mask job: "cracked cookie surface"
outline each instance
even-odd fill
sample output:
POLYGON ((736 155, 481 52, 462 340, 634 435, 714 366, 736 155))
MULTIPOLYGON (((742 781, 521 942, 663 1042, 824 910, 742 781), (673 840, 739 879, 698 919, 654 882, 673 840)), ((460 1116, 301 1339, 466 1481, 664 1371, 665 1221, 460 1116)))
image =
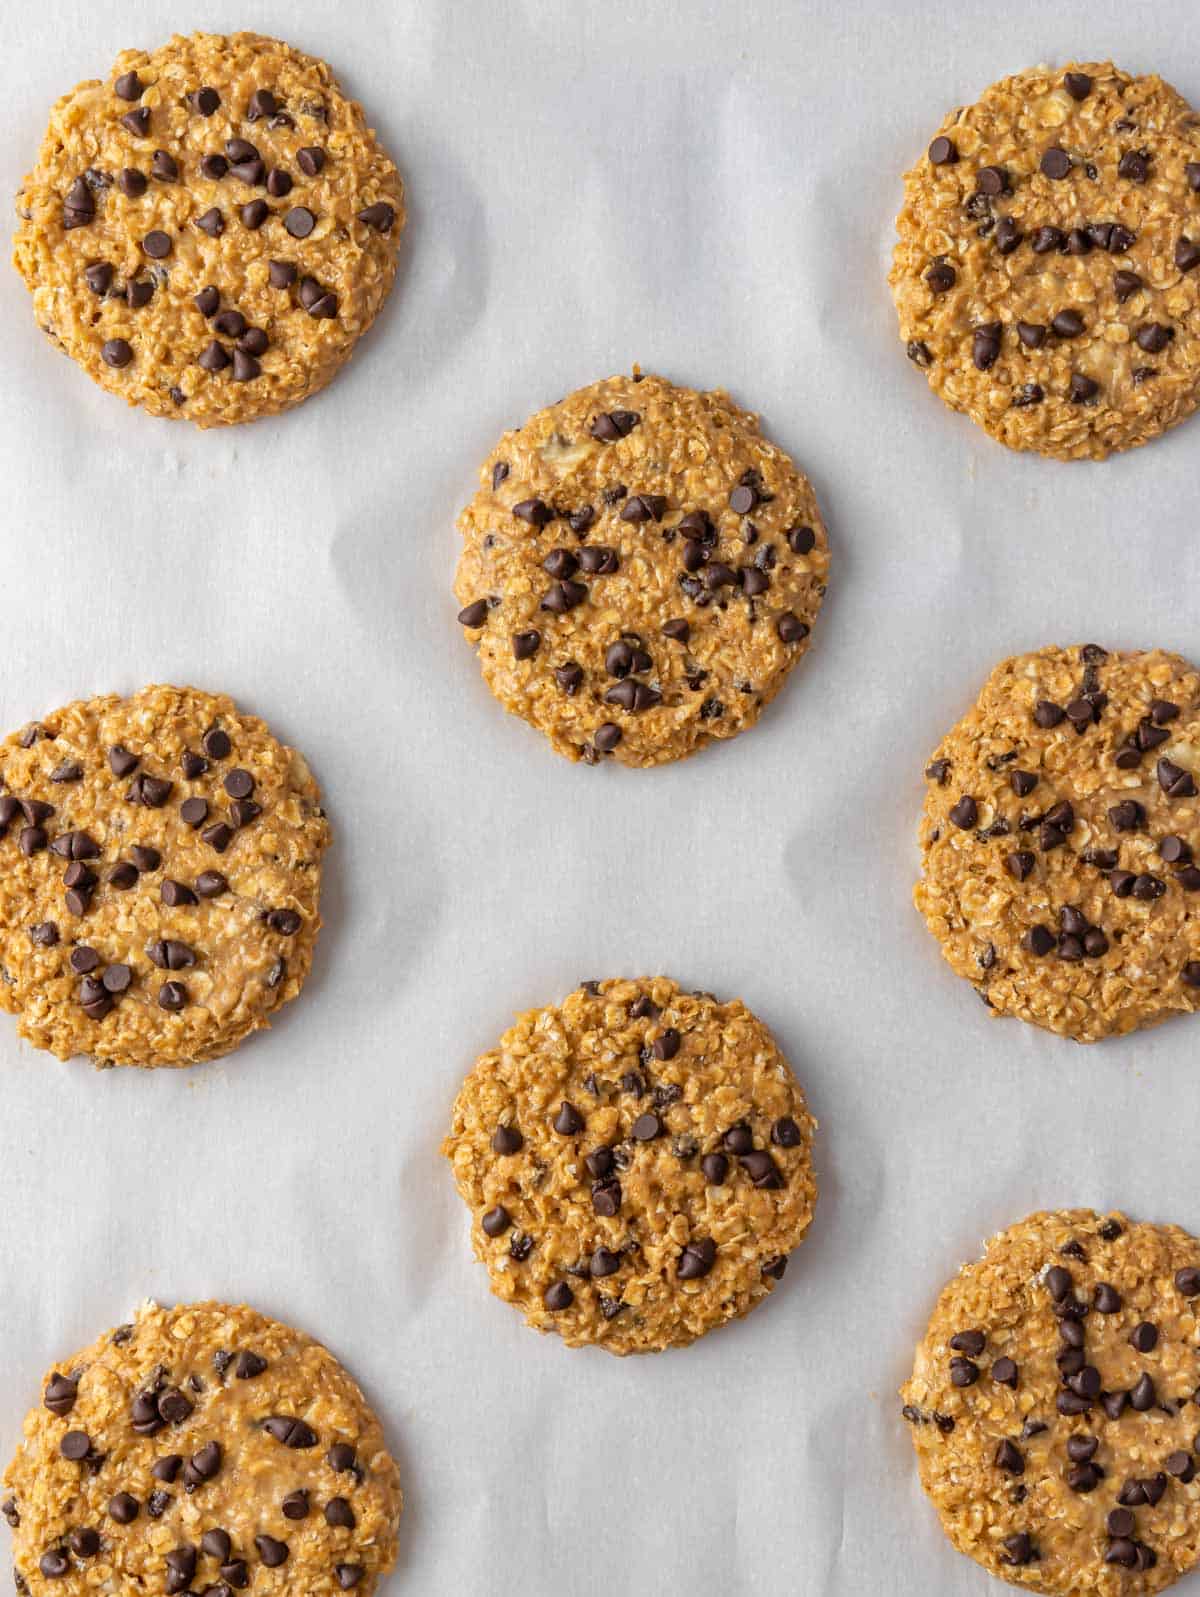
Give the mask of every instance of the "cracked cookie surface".
POLYGON ((1200 118, 1175 90, 1156 76, 1132 77, 1108 63, 1086 63, 1055 70, 1039 67, 998 81, 975 104, 949 113, 926 152, 907 174, 890 279, 907 353, 946 404, 967 414, 1001 443, 1063 459, 1096 458, 1146 442, 1194 412, 1200 395, 1200 118))
POLYGON ((159 416, 190 419, 203 427, 247 421, 290 408, 328 383, 378 313, 396 272, 396 243, 404 222, 403 184, 356 103, 343 95, 327 65, 261 34, 175 36, 157 51, 123 51, 106 80, 88 80, 56 102, 38 160, 18 194, 14 263, 32 292, 38 325, 100 385, 159 416))
POLYGON ((569 1346, 595 1343, 618 1355, 683 1345, 753 1308, 771 1292, 811 1222, 816 1193, 810 1150, 815 1127, 796 1079, 766 1028, 740 1001, 722 1002, 656 978, 586 983, 556 1006, 529 1011, 477 1062, 458 1095, 443 1153, 450 1159, 460 1194, 471 1210, 473 1250, 488 1270, 494 1294, 518 1307, 533 1328, 558 1333, 569 1346))
POLYGON ((719 391, 700 393, 637 373, 585 387, 505 436, 481 469, 481 488, 458 522, 463 544, 455 581, 465 635, 476 648, 486 683, 502 704, 544 733, 558 753, 593 764, 607 756, 633 767, 666 763, 752 726, 807 648, 826 585, 829 545, 810 484, 784 453, 762 436, 757 420, 719 391))
POLYGON ((1126 1033, 1200 1006, 1200 674, 1181 657, 1161 651, 1109 652, 1096 645, 1046 649, 1005 660, 992 672, 974 708, 944 737, 926 771, 927 791, 920 831, 923 877, 914 890, 915 902, 955 972, 974 984, 994 1015, 1010 1014, 1083 1042, 1126 1033))
POLYGON ((991 1239, 981 1259, 966 1265, 941 1293, 901 1395, 924 1486, 952 1543, 995 1575, 1023 1588, 1060 1597, 1138 1597, 1167 1588, 1200 1558, 1200 1479, 1197 1475, 1197 1372, 1200 1353, 1200 1242, 1179 1228, 1078 1209, 1034 1214, 991 1239))
POLYGON ((63 1058, 82 1053, 105 1065, 180 1066, 225 1054, 299 992, 309 971, 319 924, 320 864, 330 834, 316 785, 301 755, 277 742, 261 720, 240 712, 229 698, 186 688, 151 686, 124 700, 114 695, 74 702, 0 742, 0 1006, 18 1015, 20 1035, 63 1058))
POLYGON ((4 1477, 3 1515, 12 1527, 16 1586, 22 1597, 81 1597, 98 1592, 204 1592, 224 1597, 250 1587, 256 1594, 370 1592, 394 1565, 402 1500, 397 1467, 387 1450, 380 1425, 355 1382, 321 1344, 249 1308, 209 1302, 166 1309, 146 1303, 135 1318, 47 1372, 42 1401, 25 1419, 22 1442, 4 1477))

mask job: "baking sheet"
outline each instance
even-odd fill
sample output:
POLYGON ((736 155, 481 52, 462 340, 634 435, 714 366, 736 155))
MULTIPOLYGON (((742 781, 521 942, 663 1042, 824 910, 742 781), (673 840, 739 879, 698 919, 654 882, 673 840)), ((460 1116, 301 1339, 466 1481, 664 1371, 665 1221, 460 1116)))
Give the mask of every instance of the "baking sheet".
POLYGON ((274 1030, 221 1063, 181 1073, 96 1072, 29 1050, 0 1017, 0 1446, 7 1459, 43 1370, 149 1296, 245 1299, 320 1336, 346 1360, 383 1414, 408 1493, 395 1593, 622 1593, 981 1594, 998 1588, 947 1545, 921 1495, 894 1393, 940 1284, 985 1235, 1039 1205, 1093 1204, 1200 1228, 1195 1170, 1196 1030, 1184 1023, 1090 1050, 987 1015, 944 965, 909 902, 924 760, 1001 655, 1052 641, 1171 647, 1198 659, 1195 423, 1127 458, 1074 467, 1009 454, 940 406, 902 357, 884 275, 902 173, 949 106, 1035 61, 1112 55, 1130 71, 1162 70, 1196 101, 1200 63, 1177 50, 1195 18, 1188 3, 961 1, 956 5, 490 1, 211 1, 199 9, 117 0, 55 0, 12 13, 0 70, 0 190, 11 193, 32 161, 51 100, 131 44, 153 47, 175 28, 257 26, 328 59, 365 106, 406 176, 412 206, 396 293, 356 361, 326 393, 284 419, 208 435, 125 411, 45 343, 15 273, 0 271, 0 480, 4 495, 0 726, 12 727, 75 696, 168 680, 227 690, 310 756, 335 826, 315 974, 274 1030), (572 768, 490 700, 453 618, 454 519, 495 436, 539 405, 636 361, 694 385, 725 385, 811 473, 830 528, 835 565, 814 649, 755 732, 674 769, 572 768), (460 1077, 520 1008, 559 997, 582 978, 658 972, 746 1000, 776 1031, 821 1118, 815 1227, 769 1307, 685 1352, 625 1362, 539 1338, 489 1295, 438 1145, 460 1077))

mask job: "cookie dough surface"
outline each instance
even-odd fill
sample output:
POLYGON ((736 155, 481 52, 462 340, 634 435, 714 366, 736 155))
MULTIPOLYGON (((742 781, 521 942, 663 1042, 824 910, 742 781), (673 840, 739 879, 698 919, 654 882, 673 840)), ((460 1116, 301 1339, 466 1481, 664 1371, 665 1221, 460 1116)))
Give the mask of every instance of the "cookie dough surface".
POLYGON ((36 166, 19 191, 14 261, 33 295, 37 322, 97 383, 158 416, 187 418, 204 427, 248 421, 295 405, 327 384, 376 316, 396 273, 396 243, 404 221, 403 187, 395 166, 379 147, 359 105, 345 97, 325 64, 261 34, 175 36, 157 51, 123 51, 105 81, 88 80, 56 102, 36 166))
POLYGON ((151 686, 126 699, 106 696, 70 704, 4 739, 0 750, 0 1005, 18 1016, 20 1035, 63 1058, 85 1053, 101 1064, 184 1065, 225 1054, 299 992, 308 973, 319 924, 320 861, 329 836, 316 785, 301 755, 277 742, 261 720, 240 712, 229 698, 186 688, 151 686))
POLYGON ((965 1266, 942 1292, 901 1394, 924 1486, 954 1546, 1014 1585, 1060 1597, 1136 1597, 1164 1589, 1200 1558, 1200 1480, 1197 1476, 1197 1371, 1200 1354, 1200 1242, 1177 1227, 1152 1225, 1078 1209, 1032 1215, 991 1239, 981 1259, 965 1266))
POLYGON ((1060 70, 1039 67, 996 82, 974 105, 948 113, 928 150, 906 175, 891 281, 906 351, 940 397, 1008 446, 1064 459, 1094 458, 1144 443, 1193 412, 1200 389, 1200 125, 1187 102, 1158 76, 1132 77, 1108 63, 1072 64, 1060 70))
POLYGON ((765 1026, 737 1000, 726 1003, 657 978, 586 983, 560 1005, 527 1012, 476 1065, 459 1093, 444 1150, 472 1216, 472 1242, 498 1296, 518 1307, 533 1328, 559 1333, 569 1346, 596 1343, 616 1354, 657 1351, 687 1343, 751 1309, 771 1292, 811 1222, 816 1191, 810 1153, 815 1126, 797 1082, 765 1026))
POLYGON ((466 637, 477 648, 486 683, 502 704, 543 732, 561 755, 594 763, 606 757, 639 767, 685 757, 712 740, 731 737, 753 724, 808 646, 829 570, 826 535, 810 484, 784 453, 763 437, 756 417, 736 407, 722 391, 700 393, 637 374, 597 383, 540 412, 504 438, 482 466, 480 490, 459 520, 463 547, 454 584, 466 637))
POLYGON ((945 736, 926 770, 927 792, 920 830, 923 876, 913 895, 951 968, 974 984, 994 1015, 1013 1015, 1084 1042, 1121 1034, 1200 1008, 1200 674, 1181 657, 1161 651, 1111 653, 1096 645, 1042 650, 1005 660, 992 672, 974 708, 945 736))
POLYGON ((388 1453, 380 1425, 353 1379, 320 1343, 248 1308, 211 1302, 168 1309, 146 1304, 136 1318, 50 1370, 43 1384, 43 1402, 26 1417, 22 1442, 3 1479, 7 1492, 0 1510, 12 1528, 16 1587, 21 1597, 83 1597, 100 1592, 294 1594, 371 1593, 395 1563, 401 1498, 397 1466, 388 1453))

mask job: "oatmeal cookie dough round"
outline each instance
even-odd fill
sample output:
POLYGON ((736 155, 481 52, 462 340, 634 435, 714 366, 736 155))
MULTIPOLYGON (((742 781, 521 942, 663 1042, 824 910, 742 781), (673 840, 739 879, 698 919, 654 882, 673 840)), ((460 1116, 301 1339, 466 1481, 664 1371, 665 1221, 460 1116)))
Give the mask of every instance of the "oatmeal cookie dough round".
POLYGON ((686 1344, 754 1307, 771 1292, 809 1227, 817 1194, 810 1153, 815 1125, 796 1080, 766 1027, 737 1000, 723 1003, 704 993, 689 993, 661 978, 586 982, 559 1005, 527 1012, 475 1066, 458 1095, 443 1152, 451 1161, 458 1190, 472 1212, 472 1242, 498 1296, 514 1304, 537 1330, 557 1332, 570 1347, 594 1342, 616 1354, 651 1352, 686 1344))
POLYGON ((558 753, 593 764, 607 755, 628 766, 656 765, 687 756, 714 739, 730 738, 754 723, 806 649, 826 585, 829 547, 811 486, 784 453, 762 436, 756 417, 736 407, 722 391, 700 393, 637 372, 583 388, 506 435, 481 468, 481 488, 460 519, 463 547, 454 584, 466 637, 476 647, 486 682, 501 704, 545 733, 558 753))
POLYGON ((189 688, 151 686, 126 699, 111 695, 73 703, 3 739, 0 752, 0 1006, 17 1015, 20 1035, 63 1058, 89 1054, 99 1065, 181 1066, 225 1054, 299 992, 308 973, 318 929, 321 858, 330 837, 317 786, 301 755, 277 742, 262 721, 238 710, 229 698, 189 688))
POLYGON ((159 416, 187 418, 204 427, 243 422, 288 409, 327 384, 373 321, 396 275, 396 243, 404 221, 403 183, 355 102, 345 97, 326 64, 262 35, 175 35, 157 51, 125 50, 105 80, 86 80, 56 103, 36 166, 19 191, 14 262, 33 294, 35 315, 47 334, 100 385, 159 416))
POLYGON ((3 1479, 8 1492, 0 1508, 12 1528, 17 1589, 31 1597, 82 1597, 99 1591, 304 1593, 316 1597, 347 1591, 369 1595, 395 1563, 402 1500, 397 1467, 387 1450, 381 1427, 354 1380, 319 1342, 246 1307, 209 1302, 166 1309, 149 1302, 133 1320, 47 1372, 41 1403, 25 1419, 23 1440, 3 1479))
POLYGON ((1200 1242, 1179 1228, 1078 1209, 1034 1214, 991 1239, 981 1259, 966 1265, 941 1293, 902 1395, 923 1484, 954 1546, 1009 1583, 1057 1597, 1142 1597, 1171 1585, 1200 1558, 1200 1510, 1195 1396, 1200 1349, 1200 1242))
POLYGON ((1194 412, 1200 391, 1200 123, 1188 103, 1158 76, 1132 77, 1106 62, 1033 69, 994 83, 974 105, 949 112, 927 151, 906 175, 891 281, 906 351, 940 397, 1008 446, 1063 459, 1095 458, 1144 443, 1194 412))
POLYGON ((992 672, 974 708, 943 739, 926 771, 927 791, 920 833, 923 874, 914 899, 952 968, 974 984, 994 1015, 1012 1015, 1083 1042, 1118 1035, 1200 1007, 1200 674, 1181 657, 1158 650, 1113 652, 1093 645, 1048 648, 1004 661, 992 672))

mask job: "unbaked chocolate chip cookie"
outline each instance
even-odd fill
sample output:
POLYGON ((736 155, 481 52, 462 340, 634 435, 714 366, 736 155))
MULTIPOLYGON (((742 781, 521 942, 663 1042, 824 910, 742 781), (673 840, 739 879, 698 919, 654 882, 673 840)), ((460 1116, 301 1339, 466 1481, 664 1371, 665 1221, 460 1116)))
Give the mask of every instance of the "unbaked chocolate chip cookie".
POLYGON ((737 1000, 721 1003, 706 993, 685 993, 671 980, 586 982, 560 1005, 523 1013, 495 1049, 481 1056, 459 1093, 443 1152, 452 1162, 457 1187, 472 1213, 472 1240, 497 1295, 518 1307, 532 1327, 557 1333, 571 1346, 594 1342, 618 1355, 684 1345, 753 1308, 771 1292, 811 1223, 816 1191, 810 1152, 815 1125, 793 1073, 764 1025, 737 1000))
POLYGON ((16 1589, 21 1596, 200 1592, 225 1597, 248 1588, 257 1594, 370 1594, 395 1562, 402 1500, 397 1466, 388 1453, 380 1425, 353 1379, 321 1344, 248 1308, 209 1302, 166 1309, 147 1303, 135 1318, 48 1372, 40 1405, 26 1417, 22 1444, 3 1478, 9 1493, 0 1507, 13 1532, 16 1589))
POLYGON ((124 51, 106 81, 88 80, 56 102, 37 165, 19 192, 15 263, 33 293, 36 317, 46 333, 100 385, 159 416, 187 418, 204 427, 241 422, 288 409, 327 384, 376 316, 396 273, 396 242, 404 221, 403 187, 395 166, 379 147, 358 103, 344 97, 327 65, 260 34, 174 36, 155 52, 124 51))
POLYGON ((108 696, 73 703, 0 742, 0 1006, 18 1015, 20 1035, 63 1058, 85 1053, 101 1065, 180 1066, 225 1054, 301 990, 319 930, 320 859, 330 837, 316 785, 301 755, 277 742, 261 720, 238 711, 230 699, 187 688, 151 686, 127 699, 108 696))
POLYGON ((975 985, 994 1015, 1012 1014, 1083 1042, 1118 1035, 1200 1007, 1200 674, 1181 657, 1160 651, 1111 653, 1092 644, 1068 649, 1052 647, 1004 661, 992 672, 975 706, 943 740, 925 772, 928 786, 920 833, 924 875, 915 890, 915 901, 953 969, 975 985))
POLYGON ((1132 77, 1107 62, 1055 70, 1039 67, 994 83, 975 105, 950 112, 922 158, 907 174, 891 280, 907 354, 948 406, 966 413, 1002 443, 1062 459, 1097 458, 1146 442, 1193 413, 1200 391, 1200 121, 1177 91, 1156 76, 1132 77))
POLYGON ((1200 1558, 1197 1377, 1200 1366, 1200 1242, 1176 1226, 1158 1226, 1082 1209, 1032 1215, 992 1239, 981 1259, 964 1267, 939 1298, 902 1395, 924 1485, 954 1546, 1012 1584, 1058 1597, 1155 1593, 1170 1585, 1200 1558))
POLYGON ((687 756, 713 739, 730 738, 754 723, 809 645, 811 629, 825 591, 829 550, 811 486, 784 453, 762 437, 756 417, 737 408, 722 391, 699 393, 635 373, 580 390, 505 436, 482 467, 480 490, 459 521, 464 544, 455 582, 460 624, 478 653, 486 682, 503 705, 545 733, 558 753, 593 764, 607 756, 630 766, 656 765, 687 756))

